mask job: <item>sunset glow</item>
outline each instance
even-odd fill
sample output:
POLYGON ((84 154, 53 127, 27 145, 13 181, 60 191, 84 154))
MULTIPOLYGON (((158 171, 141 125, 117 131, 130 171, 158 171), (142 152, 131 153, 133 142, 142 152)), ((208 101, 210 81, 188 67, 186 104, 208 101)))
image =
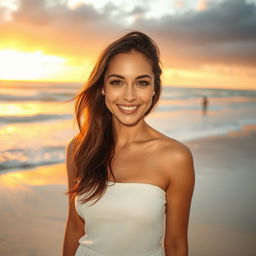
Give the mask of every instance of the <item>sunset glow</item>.
POLYGON ((10 49, 5 50, 0 50, 0 60, 1 58, 0 67, 1 72, 0 75, 0 79, 9 79, 40 80, 46 78, 50 78, 55 76, 59 69, 65 65, 65 59, 60 57, 54 56, 45 55, 42 51, 30 52, 22 52, 10 49))
MULTIPOLYGON (((0 50, 0 80, 16 80, 39 81, 51 81, 60 82, 65 81, 80 82, 86 81, 93 66, 93 62, 86 59, 78 61, 80 59, 72 60, 64 57, 45 54, 40 50, 33 52, 25 52, 12 49, 8 49, 4 50, 0 50)), ((224 84, 230 86, 230 88, 241 88, 246 84, 248 89, 255 89, 254 78, 241 71, 237 70, 233 75, 228 71, 228 67, 210 67, 206 66, 201 70, 169 68, 163 68, 162 80, 164 85, 197 86, 206 84, 220 89, 224 84)))
POLYGON ((88 75, 90 63, 85 59, 83 62, 85 66, 73 66, 68 63, 73 62, 63 57, 45 54, 40 50, 33 52, 25 52, 19 51, 12 49, 7 49, 3 50, 0 50, 0 80, 23 80, 34 81, 34 80, 41 81, 81 81, 82 78, 86 78, 88 75))
POLYGON ((35 52, 23 52, 11 49, 1 50, 0 53, 0 79, 5 80, 26 80, 31 81, 35 80, 44 81, 74 81, 81 80, 82 70, 86 67, 76 67, 68 65, 68 60, 63 57, 44 54, 43 52, 39 50, 35 52))
POLYGON ((146 33, 156 41, 160 49, 163 66, 163 84, 173 86, 231 88, 256 89, 255 52, 255 42, 244 34, 250 34, 255 25, 254 19, 249 17, 253 12, 247 13, 249 9, 256 10, 256 0, 240 0, 235 4, 229 0, 208 1, 204 0, 145 2, 114 0, 102 1, 85 0, 51 1, 35 1, 13 0, 0 3, 1 40, 0 45, 0 80, 48 81, 65 82, 82 82, 86 81, 101 51, 111 42, 126 32, 133 30, 139 30, 146 33), (212 20, 216 21, 213 27, 212 20), (222 26, 224 20, 226 25, 222 26))

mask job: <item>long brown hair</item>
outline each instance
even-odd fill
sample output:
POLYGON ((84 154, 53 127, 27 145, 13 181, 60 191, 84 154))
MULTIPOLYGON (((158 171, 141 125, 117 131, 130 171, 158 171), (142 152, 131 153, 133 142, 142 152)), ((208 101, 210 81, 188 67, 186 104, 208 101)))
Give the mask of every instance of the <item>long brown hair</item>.
POLYGON ((80 202, 84 203, 94 198, 98 198, 95 203, 99 200, 106 190, 107 184, 106 184, 108 176, 107 168, 108 166, 115 180, 111 165, 114 154, 116 139, 116 135, 112 126, 112 115, 105 105, 105 100, 101 93, 104 83, 104 76, 110 61, 113 56, 120 53, 126 53, 132 50, 138 51, 146 56, 152 64, 152 68, 154 75, 154 87, 155 93, 152 100, 152 104, 145 114, 145 116, 149 114, 158 101, 161 91, 161 79, 160 77, 162 72, 160 58, 160 53, 156 44, 150 37, 143 33, 138 31, 132 31, 113 42, 101 53, 87 81, 79 93, 71 100, 76 99, 75 104, 75 114, 80 133, 74 137, 73 152, 73 157, 76 167, 77 172, 74 187, 65 193, 72 195, 72 200, 77 195, 81 195, 90 192, 89 196, 83 198, 80 202))

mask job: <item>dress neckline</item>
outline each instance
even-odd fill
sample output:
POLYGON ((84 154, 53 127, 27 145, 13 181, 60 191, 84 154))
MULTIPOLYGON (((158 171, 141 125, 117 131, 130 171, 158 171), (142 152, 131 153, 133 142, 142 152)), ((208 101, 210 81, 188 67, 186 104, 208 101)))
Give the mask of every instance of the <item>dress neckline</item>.
POLYGON ((166 195, 166 191, 159 187, 159 186, 152 184, 147 183, 135 182, 121 182, 107 181, 108 184, 112 183, 115 184, 120 184, 133 185, 137 185, 135 184, 140 185, 150 186, 157 189, 162 193, 165 195, 166 195))

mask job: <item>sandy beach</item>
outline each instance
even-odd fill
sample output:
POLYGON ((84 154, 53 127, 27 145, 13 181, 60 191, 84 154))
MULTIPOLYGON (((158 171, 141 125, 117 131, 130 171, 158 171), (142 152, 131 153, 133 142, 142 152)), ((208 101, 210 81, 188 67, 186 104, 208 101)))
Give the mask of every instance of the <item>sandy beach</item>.
POLYGON ((226 255, 239 256, 250 256, 255 255, 256 249, 256 207, 255 203, 256 189, 255 183, 256 179, 256 131, 255 126, 247 126, 241 131, 231 132, 226 136, 213 136, 208 138, 191 141, 186 144, 191 148, 194 158, 196 174, 196 185, 191 210, 189 231, 190 251, 190 256, 222 256, 226 255))
MULTIPOLYGON (((184 143, 190 147, 193 153, 196 173, 196 184, 191 209, 189 231, 190 256, 250 256, 255 255, 256 247, 256 208, 255 204, 256 188, 255 184, 256 178, 256 126, 246 126, 242 131, 232 132, 224 136, 217 136, 193 140, 184 143)), ((20 171, 1 173, 0 178, 0 199, 1 203, 0 212, 1 219, 0 240, 0 254, 6 256, 18 255, 23 256, 56 256, 62 254, 62 245, 67 214, 67 198, 64 194, 67 188, 65 163, 20 171)))

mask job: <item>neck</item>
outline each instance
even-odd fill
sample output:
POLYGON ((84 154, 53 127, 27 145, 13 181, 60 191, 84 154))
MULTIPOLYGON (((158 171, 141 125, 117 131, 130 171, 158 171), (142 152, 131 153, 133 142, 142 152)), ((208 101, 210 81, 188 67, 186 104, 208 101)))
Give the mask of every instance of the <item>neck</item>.
POLYGON ((133 143, 134 142, 142 140, 147 136, 147 131, 149 127, 147 123, 146 123, 144 119, 141 119, 139 122, 134 125, 126 125, 117 120, 114 120, 113 123, 113 128, 115 129, 117 136, 116 146, 119 147, 124 147, 129 145, 133 143))

